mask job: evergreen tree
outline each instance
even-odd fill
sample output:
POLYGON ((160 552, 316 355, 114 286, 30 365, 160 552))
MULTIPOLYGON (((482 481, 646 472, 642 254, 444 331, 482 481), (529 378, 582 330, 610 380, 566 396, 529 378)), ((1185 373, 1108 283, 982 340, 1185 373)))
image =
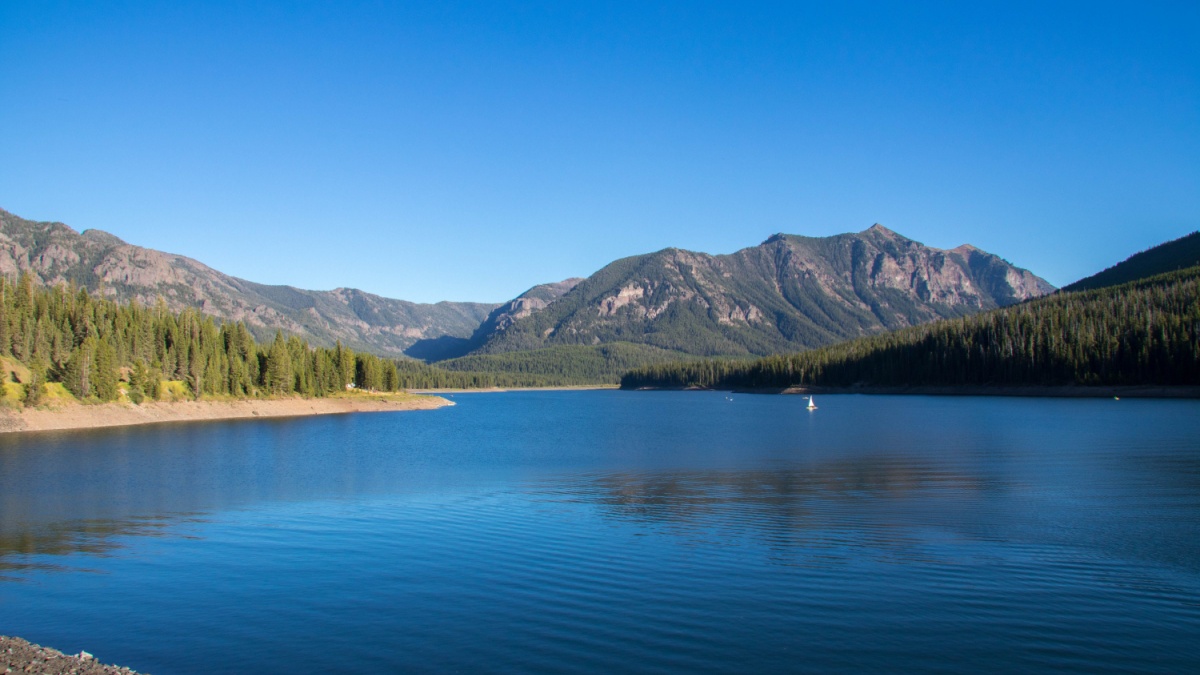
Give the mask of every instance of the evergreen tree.
POLYGON ((23 403, 25 407, 30 408, 40 405, 44 399, 44 391, 45 381, 44 370, 39 367, 31 367, 31 376, 28 382, 23 385, 23 403))
POLYGON ((107 402, 117 400, 119 393, 115 349, 106 341, 97 340, 95 345, 94 358, 94 363, 91 380, 92 394, 101 401, 107 402))
POLYGON ((267 355, 266 362, 266 375, 264 384, 268 390, 276 394, 290 393, 293 388, 293 377, 291 357, 281 332, 278 331, 267 355))
POLYGON ((62 378, 63 385, 75 396, 81 400, 91 396, 93 388, 92 379, 94 368, 94 361, 96 338, 88 337, 75 349, 65 364, 65 368, 62 378))
POLYGON ((128 395, 131 401, 135 404, 141 404, 146 397, 150 377, 150 373, 148 368, 143 360, 139 359, 134 362, 129 377, 129 382, 128 395))

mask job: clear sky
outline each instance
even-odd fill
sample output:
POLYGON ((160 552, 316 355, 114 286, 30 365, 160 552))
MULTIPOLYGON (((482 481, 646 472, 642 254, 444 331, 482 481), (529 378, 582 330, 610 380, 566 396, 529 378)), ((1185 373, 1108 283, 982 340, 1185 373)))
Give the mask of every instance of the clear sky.
POLYGON ((717 254, 757 244, 775 232, 817 235, 863 230, 875 222, 942 249, 970 242, 1062 285, 1200 226, 1200 2, 1169 2, 723 3, 451 2, 5 2, 0 3, 0 207, 26 218, 106 230, 135 244, 187 255, 237 277, 314 289, 348 286, 407 300, 505 301, 535 284, 589 274, 616 258, 673 246, 717 254))

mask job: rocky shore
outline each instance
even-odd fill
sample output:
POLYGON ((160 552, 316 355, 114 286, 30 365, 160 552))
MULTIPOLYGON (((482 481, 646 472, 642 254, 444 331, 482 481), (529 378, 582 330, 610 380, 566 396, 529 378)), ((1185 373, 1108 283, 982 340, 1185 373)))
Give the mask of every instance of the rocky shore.
POLYGON ((43 647, 15 637, 0 636, 0 667, 4 668, 3 673, 28 673, 48 675, 138 675, 127 667, 102 664, 86 651, 75 655, 68 655, 54 649, 43 647))
POLYGON ((0 411, 0 433, 96 428, 174 422, 303 416, 311 415, 432 409, 454 404, 440 397, 403 394, 363 395, 323 398, 254 399, 248 400, 159 402, 136 405, 125 403, 113 403, 89 405, 74 404, 51 408, 0 411))

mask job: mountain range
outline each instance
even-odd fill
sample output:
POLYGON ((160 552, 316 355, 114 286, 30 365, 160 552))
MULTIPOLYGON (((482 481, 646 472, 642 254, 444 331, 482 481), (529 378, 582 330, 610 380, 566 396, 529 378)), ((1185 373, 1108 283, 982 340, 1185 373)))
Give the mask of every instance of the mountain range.
POLYGON ((386 298, 355 289, 341 288, 330 291, 309 291, 281 285, 264 285, 226 275, 190 258, 131 245, 113 235, 93 228, 80 233, 62 223, 28 221, 0 209, 0 273, 12 276, 27 271, 42 285, 72 283, 120 301, 136 300, 150 306, 162 298, 173 312, 190 306, 217 318, 244 322, 259 341, 269 341, 277 329, 300 336, 317 345, 330 346, 339 340, 348 347, 387 356, 399 356, 417 341, 447 335, 470 335, 497 305, 493 303, 447 302, 424 304, 386 298))
POLYGON ((819 238, 780 234, 729 255, 712 255, 673 248, 617 260, 588 277, 538 285, 505 304, 460 302, 412 303, 345 288, 317 291, 261 284, 226 275, 190 258, 135 246, 100 230, 77 231, 61 223, 28 221, 0 209, 0 274, 31 273, 40 284, 71 283, 119 300, 154 304, 161 298, 171 309, 194 307, 219 319, 243 321, 260 340, 279 330, 299 335, 316 345, 342 344, 386 356, 407 356, 433 361, 468 355, 503 354, 566 346, 590 347, 628 342, 686 355, 760 355, 811 348, 851 338, 1009 305, 1055 291, 1046 281, 995 256, 968 245, 948 250, 930 248, 877 224, 861 232, 819 238))
POLYGON ((673 248, 615 261, 584 280, 570 280, 548 292, 541 286, 531 290, 549 299, 518 300, 498 308, 462 348, 473 353, 500 353, 532 350, 555 345, 596 345, 627 341, 695 355, 759 355, 804 349, 938 319, 960 316, 1016 303, 1052 292, 1055 288, 1037 276, 967 244, 949 251, 928 247, 877 224, 862 232, 820 238, 776 234, 759 245, 725 255, 712 255, 673 248))

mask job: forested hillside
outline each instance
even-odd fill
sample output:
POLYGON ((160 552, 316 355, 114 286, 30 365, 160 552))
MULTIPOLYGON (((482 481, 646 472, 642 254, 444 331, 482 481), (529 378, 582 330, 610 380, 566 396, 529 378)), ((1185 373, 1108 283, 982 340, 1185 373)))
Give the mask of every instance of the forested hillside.
POLYGON ((324 396, 343 391, 351 384, 360 389, 390 391, 411 387, 531 386, 559 383, 553 379, 528 375, 487 374, 445 371, 413 362, 400 362, 354 351, 337 343, 333 348, 314 347, 298 337, 277 333, 271 342, 260 345, 242 322, 220 323, 192 308, 173 313, 162 301, 148 308, 135 301, 122 305, 68 284, 47 289, 36 286, 31 275, 23 274, 16 281, 0 275, 0 355, 21 365, 4 373, 5 384, 19 385, 21 400, 30 407, 42 403, 49 383, 59 383, 77 399, 97 401, 159 399, 165 385, 189 397, 324 396))
POLYGON ((836 386, 1077 385, 1200 385, 1200 266, 1100 290, 1057 294, 1012 307, 964 318, 946 320, 801 353, 768 357, 752 362, 713 360, 645 367, 622 377, 622 387, 778 388, 800 385, 836 386))
POLYGON ((562 384, 591 384, 596 383, 617 384, 623 374, 634 368, 650 364, 676 362, 690 358, 687 354, 665 350, 645 345, 616 342, 598 346, 562 345, 525 352, 473 355, 437 363, 437 367, 452 371, 483 372, 516 376, 536 376, 553 379, 562 384))
POLYGON ((1164 243, 1133 255, 1123 261, 1096 274, 1066 286, 1059 290, 1066 292, 1097 289, 1121 284, 1159 274, 1185 269, 1200 264, 1200 232, 1195 232, 1175 240, 1164 243))

